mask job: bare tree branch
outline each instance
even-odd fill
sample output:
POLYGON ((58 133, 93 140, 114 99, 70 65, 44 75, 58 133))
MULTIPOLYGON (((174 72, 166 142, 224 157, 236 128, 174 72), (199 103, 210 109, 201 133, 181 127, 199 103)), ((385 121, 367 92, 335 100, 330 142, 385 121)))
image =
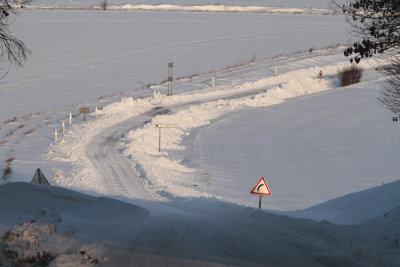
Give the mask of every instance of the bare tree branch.
POLYGON ((0 0, 0 60, 6 60, 12 64, 20 66, 26 61, 27 57, 31 52, 22 41, 13 36, 9 30, 8 26, 10 25, 12 21, 11 18, 17 16, 16 8, 21 8, 30 2, 30 0, 21 0, 21 7, 17 6, 18 1, 12 0, 13 1, 5 0, 0 0))

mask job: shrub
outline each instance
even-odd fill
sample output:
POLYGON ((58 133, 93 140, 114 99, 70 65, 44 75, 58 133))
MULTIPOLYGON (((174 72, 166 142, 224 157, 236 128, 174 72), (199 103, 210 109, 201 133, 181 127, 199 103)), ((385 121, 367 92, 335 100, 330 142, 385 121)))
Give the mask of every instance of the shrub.
POLYGON ((1 179, 4 184, 7 180, 9 176, 12 172, 11 166, 8 166, 4 169, 3 174, 1 179))
POLYGON ((12 157, 11 157, 6 160, 7 165, 5 169, 4 170, 2 177, 3 183, 5 183, 8 177, 12 172, 11 163, 12 165, 12 162, 16 159, 12 157))
POLYGON ((338 70, 338 77, 340 81, 340 86, 347 86, 352 84, 359 83, 363 75, 363 68, 362 68, 355 64, 352 64, 352 65, 345 67, 340 70, 338 70))

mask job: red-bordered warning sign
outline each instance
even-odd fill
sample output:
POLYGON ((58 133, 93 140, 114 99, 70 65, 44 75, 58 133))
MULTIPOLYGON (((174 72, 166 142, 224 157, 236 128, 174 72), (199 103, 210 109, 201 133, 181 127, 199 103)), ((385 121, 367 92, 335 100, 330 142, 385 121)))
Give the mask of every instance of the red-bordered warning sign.
POLYGON ((265 177, 261 177, 261 178, 251 191, 250 193, 252 194, 267 195, 271 195, 271 192, 264 178, 265 177))

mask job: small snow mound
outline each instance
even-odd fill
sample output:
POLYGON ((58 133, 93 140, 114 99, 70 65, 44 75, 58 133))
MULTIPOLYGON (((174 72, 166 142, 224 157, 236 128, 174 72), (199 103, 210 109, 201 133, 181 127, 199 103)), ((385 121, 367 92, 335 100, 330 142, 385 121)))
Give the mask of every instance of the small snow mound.
POLYGON ((96 255, 97 251, 93 248, 91 246, 87 246, 85 245, 78 250, 71 254, 61 254, 57 256, 57 258, 52 261, 49 266, 65 266, 63 267, 69 266, 73 267, 78 266, 85 266, 96 265, 104 263, 106 263, 108 260, 107 256, 102 259, 96 255))
POLYGON ((3 242, 1 248, 2 254, 5 254, 5 261, 12 265, 25 264, 42 265, 46 265, 56 257, 54 251, 46 249, 43 246, 47 241, 55 232, 55 224, 38 225, 33 219, 33 221, 24 223, 22 226, 15 226, 1 238, 3 242))
MULTIPOLYGON (((0 247, 0 264, 7 266, 75 266, 84 265, 84 266, 100 264, 107 261, 107 257, 102 259, 96 255, 99 249, 90 247, 85 245, 79 249, 72 253, 67 253, 65 243, 69 241, 65 236, 56 233, 56 224, 45 224, 41 225, 38 221, 34 220, 26 222, 21 226, 15 226, 2 237, 3 244, 0 247)), ((49 219, 54 218, 58 221, 57 211, 40 210, 38 214, 43 223, 43 218, 49 219)))

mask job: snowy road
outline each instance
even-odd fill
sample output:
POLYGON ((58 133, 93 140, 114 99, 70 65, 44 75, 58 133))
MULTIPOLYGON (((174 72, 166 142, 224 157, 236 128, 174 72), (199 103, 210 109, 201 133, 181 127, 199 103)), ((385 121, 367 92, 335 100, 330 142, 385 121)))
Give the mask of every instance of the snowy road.
POLYGON ((151 195, 143 189, 143 182, 139 172, 132 171, 131 162, 120 152, 120 145, 121 139, 133 130, 143 126, 158 115, 175 113, 190 106, 223 99, 226 100, 251 96, 267 90, 276 86, 276 83, 266 88, 257 88, 244 92, 234 93, 230 92, 226 93, 219 93, 218 96, 206 96, 192 101, 188 101, 178 104, 162 107, 157 107, 140 115, 134 116, 105 129, 93 137, 87 144, 86 157, 92 164, 97 173, 98 181, 106 190, 105 194, 110 196, 126 198, 134 201, 135 204, 151 209, 142 201, 153 201, 160 197, 156 195, 151 195))
MULTIPOLYGON (((118 143, 128 132, 140 127, 159 114, 174 113, 196 103, 212 101, 217 100, 212 98, 187 102, 182 104, 155 109, 130 118, 102 131, 91 139, 87 146, 87 157, 92 163, 97 171, 98 182, 107 189, 106 195, 119 198, 144 208, 150 211, 151 217, 142 224, 136 227, 137 235, 134 239, 128 234, 126 238, 131 245, 125 250, 113 251, 112 249, 107 253, 118 258, 123 258, 124 263, 114 259, 113 264, 123 264, 128 260, 136 261, 139 257, 142 264, 159 264, 177 266, 184 264, 189 264, 197 266, 207 266, 217 264, 227 264, 275 266, 292 266, 299 262, 307 262, 307 266, 325 266, 316 261, 312 255, 313 251, 309 248, 300 248, 283 239, 275 230, 265 231, 265 223, 256 218, 258 212, 245 211, 240 207, 231 206, 226 212, 226 204, 207 200, 201 201, 176 200, 168 201, 144 190, 140 173, 134 172, 128 159, 121 154, 118 143), (263 239, 269 241, 264 246, 259 246, 263 239), (280 256, 281 251, 285 251, 285 259, 280 256), (231 222, 227 217, 232 217, 231 222), (209 205, 214 206, 211 210, 209 205)), ((238 98, 264 92, 265 88, 237 94, 226 94, 216 99, 231 99, 238 98)))

